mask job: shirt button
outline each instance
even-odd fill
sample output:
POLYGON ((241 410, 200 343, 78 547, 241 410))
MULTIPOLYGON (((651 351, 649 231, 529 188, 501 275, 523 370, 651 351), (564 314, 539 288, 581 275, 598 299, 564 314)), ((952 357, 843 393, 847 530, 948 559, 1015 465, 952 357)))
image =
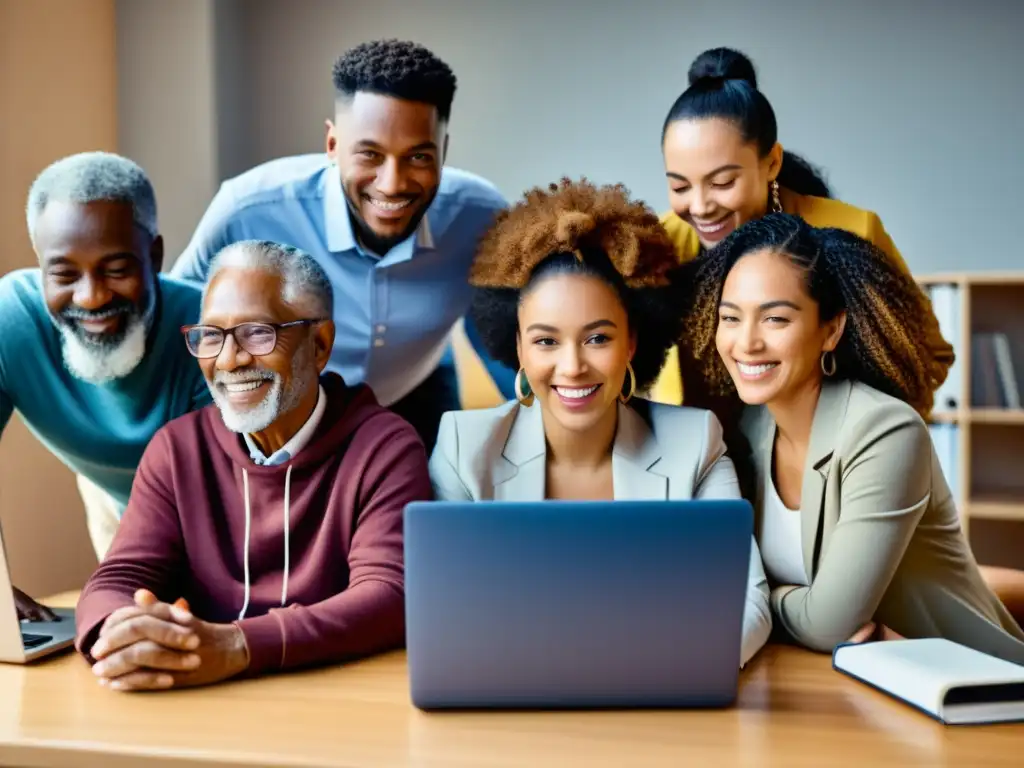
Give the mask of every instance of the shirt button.
POLYGON ((376 338, 374 341, 374 346, 377 347, 382 347, 386 344, 385 343, 384 339, 380 338, 376 338))
POLYGON ((383 334, 386 330, 386 326, 382 324, 380 324, 376 326, 376 332, 379 334, 383 334))

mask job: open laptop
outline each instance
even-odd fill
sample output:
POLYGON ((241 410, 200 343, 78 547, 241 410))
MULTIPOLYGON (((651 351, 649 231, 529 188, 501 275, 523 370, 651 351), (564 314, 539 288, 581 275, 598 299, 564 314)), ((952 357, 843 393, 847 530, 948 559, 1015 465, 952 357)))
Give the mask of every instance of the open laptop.
POLYGON ((72 646, 75 634, 74 609, 50 608, 60 619, 55 622, 23 622, 18 619, 3 537, 0 529, 0 662, 19 663, 30 662, 72 646))
POLYGON ((404 535, 408 666, 413 704, 421 709, 466 708, 723 707, 736 701, 754 512, 746 500, 696 501, 518 502, 416 502, 406 506, 404 535))

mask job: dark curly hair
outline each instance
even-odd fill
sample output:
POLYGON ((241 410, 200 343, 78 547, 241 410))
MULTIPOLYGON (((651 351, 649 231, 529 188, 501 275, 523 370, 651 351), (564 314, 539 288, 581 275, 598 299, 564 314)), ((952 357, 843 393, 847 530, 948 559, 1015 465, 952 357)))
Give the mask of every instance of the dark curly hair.
POLYGON ((337 59, 333 67, 333 83, 338 96, 342 98, 351 98, 358 92, 369 92, 407 100, 421 102, 434 106, 442 120, 449 120, 456 87, 456 78, 449 66, 424 47, 416 43, 391 39, 363 43, 349 50, 337 59))
MULTIPOLYGON (((680 347, 689 350, 688 359, 680 361, 683 368, 694 367, 714 395, 735 395, 735 387, 715 348, 719 304, 726 277, 741 257, 766 248, 786 257, 805 274, 807 291, 819 307, 820 319, 825 323, 845 311, 847 315, 845 328, 836 350, 836 377, 859 381, 906 402, 925 417, 932 411, 934 391, 945 379, 954 357, 933 352, 927 340, 938 333, 938 323, 927 296, 912 278, 903 272, 885 253, 866 240, 839 228, 814 228, 799 217, 788 214, 771 214, 743 225, 718 245, 692 262, 692 293, 680 347)), ((693 376, 684 372, 684 382, 693 376)))
POLYGON ((520 202, 500 214, 481 242, 469 279, 475 290, 469 314, 489 355, 512 369, 517 369, 518 308, 521 300, 542 278, 559 274, 575 274, 597 277, 612 286, 622 302, 637 345, 632 364, 638 390, 645 390, 658 376, 668 351, 680 334, 680 315, 677 282, 678 260, 672 243, 652 209, 641 202, 632 201, 623 185, 596 186, 585 179, 575 182, 564 178, 560 183, 528 191, 520 202))
MULTIPOLYGON (((766 156, 776 144, 778 132, 776 117, 770 102, 758 88, 754 65, 743 53, 729 48, 720 47, 706 50, 693 61, 688 73, 689 86, 674 102, 663 125, 662 142, 670 125, 680 120, 691 119, 722 118, 736 126, 746 142, 756 143, 761 157, 766 156)), ((832 193, 822 171, 797 154, 786 150, 777 180, 778 184, 798 194, 830 198, 832 193)))

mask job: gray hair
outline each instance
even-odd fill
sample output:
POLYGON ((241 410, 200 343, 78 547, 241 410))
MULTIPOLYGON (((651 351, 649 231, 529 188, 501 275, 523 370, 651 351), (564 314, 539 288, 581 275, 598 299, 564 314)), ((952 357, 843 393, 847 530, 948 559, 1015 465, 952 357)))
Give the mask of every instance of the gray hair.
POLYGON ((294 247, 264 240, 246 240, 230 244, 218 252, 211 262, 203 295, 204 304, 209 285, 218 271, 228 267, 265 270, 279 277, 283 283, 282 298, 285 302, 312 315, 329 319, 333 318, 333 291, 330 281, 322 267, 311 255, 294 247))
POLYGON ((30 188, 26 210, 29 235, 34 244, 36 221, 47 205, 53 201, 85 204, 98 201, 114 201, 132 204, 134 222, 154 239, 158 235, 156 199, 152 185, 143 169, 133 161, 115 154, 97 151, 71 155, 53 163, 39 174, 30 188))

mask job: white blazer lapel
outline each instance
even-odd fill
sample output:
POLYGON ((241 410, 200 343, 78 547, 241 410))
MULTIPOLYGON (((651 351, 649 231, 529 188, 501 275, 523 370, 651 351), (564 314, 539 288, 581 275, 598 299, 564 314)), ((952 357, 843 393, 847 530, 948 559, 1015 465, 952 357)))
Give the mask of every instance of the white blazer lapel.
POLYGON ((494 499, 502 501, 544 501, 546 485, 546 443, 541 415, 540 406, 535 403, 529 407, 520 405, 502 452, 497 460, 500 465, 495 467, 494 499))
POLYGON ((669 483, 667 477, 653 470, 661 459, 661 454, 654 435, 640 415, 629 406, 618 404, 618 423, 613 452, 612 463, 614 495, 616 500, 666 500, 669 496, 669 483))

